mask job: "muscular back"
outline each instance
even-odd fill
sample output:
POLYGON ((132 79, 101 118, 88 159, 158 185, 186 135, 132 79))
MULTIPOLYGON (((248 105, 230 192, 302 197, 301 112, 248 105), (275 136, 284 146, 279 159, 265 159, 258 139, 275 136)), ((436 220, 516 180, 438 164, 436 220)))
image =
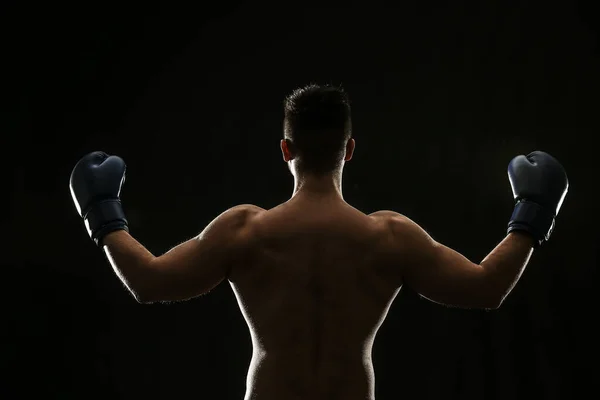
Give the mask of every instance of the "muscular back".
POLYGON ((385 250, 386 227, 375 217, 367 216, 340 200, 316 201, 305 199, 293 199, 271 210, 259 213, 251 222, 248 231, 248 251, 243 262, 231 272, 230 281, 250 330, 253 344, 253 355, 248 376, 246 399, 264 400, 271 399, 373 399, 374 380, 371 356, 374 337, 400 287, 399 274, 394 272, 394 266, 385 261, 385 250))

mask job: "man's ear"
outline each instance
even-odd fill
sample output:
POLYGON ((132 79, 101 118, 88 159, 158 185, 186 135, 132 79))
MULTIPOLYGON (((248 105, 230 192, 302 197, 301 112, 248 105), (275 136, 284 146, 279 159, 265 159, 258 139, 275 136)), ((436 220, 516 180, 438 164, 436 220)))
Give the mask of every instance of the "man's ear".
POLYGON ((348 140, 346 146, 346 151, 344 159, 344 161, 350 161, 352 158, 355 147, 355 140, 352 138, 348 140))
POLYGON ((287 139, 282 139, 280 143, 280 145, 284 161, 288 162, 294 159, 294 158, 291 147, 292 147, 292 143, 287 139))

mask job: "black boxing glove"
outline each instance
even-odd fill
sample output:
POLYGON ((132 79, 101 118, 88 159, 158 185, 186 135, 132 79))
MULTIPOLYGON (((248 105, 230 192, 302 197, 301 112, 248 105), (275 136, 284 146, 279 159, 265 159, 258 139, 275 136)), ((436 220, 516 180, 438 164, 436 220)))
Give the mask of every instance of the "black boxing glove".
POLYGON ((548 240, 554 228, 555 220, 568 190, 568 179, 565 170, 557 160, 547 153, 539 151, 535 151, 526 156, 519 155, 510 162, 508 168, 508 175, 516 204, 508 226, 508 233, 515 231, 525 231, 531 234, 535 240, 535 247, 539 246, 548 240))
POLYGON ((97 245, 102 246, 102 240, 105 235, 116 230, 128 230, 127 223, 121 204, 119 196, 122 185, 125 179, 126 165, 120 157, 110 156, 103 152, 97 151, 85 155, 75 166, 70 177, 70 188, 73 200, 78 212, 83 219, 88 232, 97 245))

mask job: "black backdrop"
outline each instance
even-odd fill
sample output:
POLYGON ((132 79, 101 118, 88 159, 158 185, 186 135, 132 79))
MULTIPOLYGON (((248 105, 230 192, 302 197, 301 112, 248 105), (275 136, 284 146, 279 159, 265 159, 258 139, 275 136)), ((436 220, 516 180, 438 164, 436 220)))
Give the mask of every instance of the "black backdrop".
POLYGON ((87 152, 99 149, 122 156, 129 166, 123 199, 133 235, 156 254, 198 233, 216 215, 235 204, 252 203, 268 208, 290 198, 293 183, 278 151, 284 94, 311 81, 344 84, 353 102, 356 154, 344 171, 345 200, 366 212, 389 208, 410 216, 440 241, 478 263, 503 237, 513 204, 505 169, 512 156, 540 149, 555 155, 568 170, 571 186, 551 241, 536 253, 519 284, 498 312, 450 309, 427 302, 406 289, 399 295, 376 341, 374 355, 378 398, 465 399, 578 399, 597 384, 597 248, 595 195, 598 169, 594 155, 597 127, 599 53, 595 7, 566 0, 559 2, 449 2, 445 6, 406 1, 389 9, 375 3, 332 7, 291 4, 230 4, 218 6, 142 6, 134 11, 100 3, 75 6, 2 2, 3 126, 1 141, 5 166, 2 269, 2 370, 0 392, 3 398, 90 399, 95 398, 242 399, 251 348, 248 332, 228 285, 223 284, 208 295, 182 304, 141 306, 130 297, 87 236, 71 202, 67 178, 75 162, 87 152))

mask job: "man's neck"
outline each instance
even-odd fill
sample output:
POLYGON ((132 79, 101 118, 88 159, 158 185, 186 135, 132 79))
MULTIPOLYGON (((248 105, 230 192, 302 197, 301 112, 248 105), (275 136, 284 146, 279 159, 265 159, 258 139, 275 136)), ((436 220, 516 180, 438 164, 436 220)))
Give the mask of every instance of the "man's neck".
POLYGON ((337 174, 337 173, 318 177, 314 176, 297 176, 294 183, 294 190, 292 198, 300 196, 327 198, 339 198, 343 200, 342 188, 341 185, 341 173, 337 174))

